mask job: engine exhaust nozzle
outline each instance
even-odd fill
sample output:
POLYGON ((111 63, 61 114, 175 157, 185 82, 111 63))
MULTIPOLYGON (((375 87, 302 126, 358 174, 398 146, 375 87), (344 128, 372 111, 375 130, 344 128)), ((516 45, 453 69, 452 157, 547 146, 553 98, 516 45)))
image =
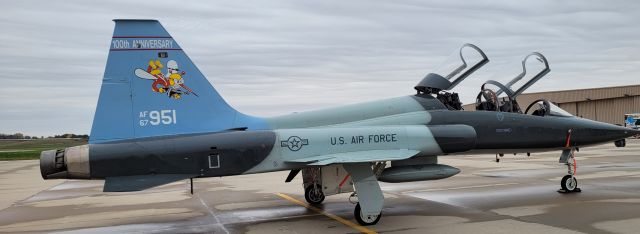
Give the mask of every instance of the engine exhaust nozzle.
POLYGON ((43 179, 90 179, 89 152, 89 145, 81 145, 83 146, 78 146, 62 149, 43 151, 40 158, 40 168, 43 179))

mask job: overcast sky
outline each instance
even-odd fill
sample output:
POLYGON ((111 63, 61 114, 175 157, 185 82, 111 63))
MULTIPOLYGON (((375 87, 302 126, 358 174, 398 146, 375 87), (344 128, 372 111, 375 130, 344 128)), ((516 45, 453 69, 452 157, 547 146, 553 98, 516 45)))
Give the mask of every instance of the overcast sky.
POLYGON ((551 73, 527 91, 540 91, 640 84, 640 1, 561 1, 555 0, 515 1, 326 1, 96 1, 3 1, 0 19, 0 133, 20 132, 36 135, 50 135, 68 132, 89 134, 114 25, 113 18, 154 18, 160 21, 228 102, 242 112, 260 116, 271 116, 338 105, 413 94, 413 87, 426 74, 434 69, 452 52, 464 43, 474 43, 485 51, 492 61, 456 88, 465 103, 472 102, 482 83, 488 79, 506 82, 518 73, 521 59, 533 50, 543 53, 551 63, 551 73))

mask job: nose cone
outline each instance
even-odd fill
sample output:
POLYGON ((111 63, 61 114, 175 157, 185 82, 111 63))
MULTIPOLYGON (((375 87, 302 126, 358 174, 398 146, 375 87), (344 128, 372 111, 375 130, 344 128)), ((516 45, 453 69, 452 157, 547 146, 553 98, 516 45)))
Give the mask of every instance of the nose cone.
POLYGON ((636 135, 640 134, 640 131, 625 127, 616 125, 610 125, 608 129, 607 130, 612 137, 616 137, 615 141, 616 140, 617 140, 630 137, 636 135))
POLYGON ((581 119, 582 123, 579 128, 575 129, 576 131, 574 136, 577 138, 576 141, 579 145, 586 145, 604 143, 611 142, 630 137, 636 135, 640 134, 640 131, 625 127, 611 124, 588 120, 582 120, 581 119))
POLYGON ((640 135, 640 129, 634 129, 626 128, 630 130, 630 131, 626 137, 637 136, 635 135, 640 135))

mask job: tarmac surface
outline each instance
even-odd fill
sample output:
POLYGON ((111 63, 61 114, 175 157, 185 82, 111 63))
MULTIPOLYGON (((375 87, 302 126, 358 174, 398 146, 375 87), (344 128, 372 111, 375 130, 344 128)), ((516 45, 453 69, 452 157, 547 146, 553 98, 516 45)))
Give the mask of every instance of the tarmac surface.
POLYGON ((495 162, 495 155, 451 156, 440 157, 440 163, 462 168, 462 173, 444 180, 393 184, 381 183, 385 198, 383 217, 376 226, 360 227, 353 217, 353 206, 348 200, 349 194, 331 196, 319 207, 308 206, 304 201, 300 175, 291 183, 283 183, 288 172, 282 172, 219 178, 195 179, 195 194, 190 195, 188 181, 178 182, 141 192, 123 193, 102 193, 103 181, 56 180, 48 181, 41 180, 38 161, 0 161, 0 233, 41 232, 82 233, 357 233, 361 232, 398 233, 640 233, 640 140, 628 140, 626 148, 617 148, 611 143, 597 147, 583 148, 577 154, 578 165, 577 176, 581 193, 564 194, 558 193, 560 178, 566 174, 566 166, 558 163, 560 152, 540 153, 530 155, 505 155, 499 164, 495 162))

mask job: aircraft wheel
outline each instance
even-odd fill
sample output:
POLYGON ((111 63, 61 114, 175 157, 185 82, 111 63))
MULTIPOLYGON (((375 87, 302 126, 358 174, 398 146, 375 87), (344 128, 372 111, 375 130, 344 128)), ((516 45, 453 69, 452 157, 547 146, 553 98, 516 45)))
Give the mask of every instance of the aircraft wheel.
POLYGON ((358 223, 363 226, 374 225, 379 221, 381 217, 381 213, 379 213, 378 215, 368 216, 364 216, 366 215, 362 214, 360 204, 359 206, 359 203, 355 206, 354 215, 358 223))
POLYGON ((625 147, 625 139, 620 139, 622 140, 618 140, 614 142, 614 145, 617 147, 625 147))
POLYGON ((315 205, 320 204, 324 201, 325 197, 322 190, 321 185, 317 184, 313 184, 306 187, 305 192, 305 198, 308 203, 311 204, 315 205))
POLYGON ((568 192, 572 192, 576 190, 577 186, 578 183, 576 178, 574 176, 570 175, 566 175, 562 178, 561 183, 561 185, 562 189, 568 192))

